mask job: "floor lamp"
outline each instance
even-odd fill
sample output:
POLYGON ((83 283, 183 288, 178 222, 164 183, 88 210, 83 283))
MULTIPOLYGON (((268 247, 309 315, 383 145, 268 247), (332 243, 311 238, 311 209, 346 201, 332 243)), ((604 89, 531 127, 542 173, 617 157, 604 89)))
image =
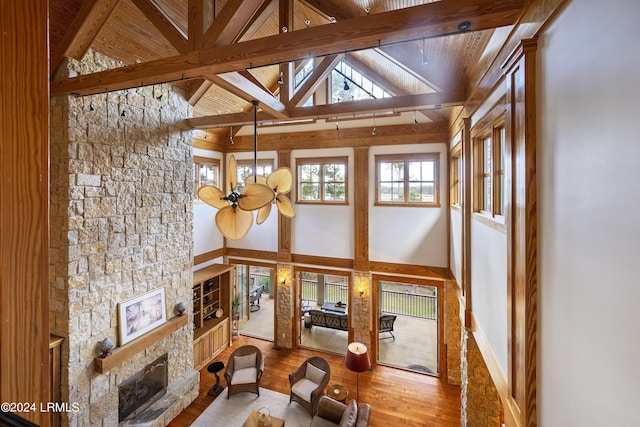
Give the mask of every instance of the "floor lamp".
POLYGON ((358 342, 349 343, 345 359, 345 366, 350 370, 356 373, 356 403, 359 403, 359 373, 362 372, 367 371, 371 366, 367 348, 364 344, 358 342))

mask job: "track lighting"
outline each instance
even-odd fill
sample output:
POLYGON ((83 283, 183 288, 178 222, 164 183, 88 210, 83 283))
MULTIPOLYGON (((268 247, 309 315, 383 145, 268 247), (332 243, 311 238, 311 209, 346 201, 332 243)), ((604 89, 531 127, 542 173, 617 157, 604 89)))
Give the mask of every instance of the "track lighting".
POLYGON ((373 116, 373 125, 372 136, 376 136, 377 132, 376 128, 375 113, 373 116))
POLYGON ((279 78, 277 82, 279 85, 283 85, 284 83, 283 77, 283 73, 284 72, 280 71, 279 76, 279 78))
POLYGON ((413 114, 413 120, 414 124, 417 124, 418 122, 416 118, 416 114, 414 109, 413 114))
POLYGON ((233 133, 232 132, 233 128, 231 126, 230 128, 230 132, 229 136, 230 144, 233 145, 234 145, 233 133))
POLYGON ((422 49, 420 50, 422 62, 422 66, 423 66, 427 65, 429 61, 428 60, 425 55, 425 40, 423 37, 422 42, 422 49))
POLYGON ((372 131, 372 136, 376 136, 377 135, 377 131, 375 127, 374 127, 372 131))
POLYGON ((330 23, 336 23, 337 21, 335 17, 331 16, 332 17, 328 17, 330 18, 328 19, 330 23))
POLYGON ((364 9, 366 14, 369 15, 370 11, 370 9, 371 8, 367 7, 364 9))
POLYGON ((308 18, 306 21, 305 19, 305 24, 307 28, 309 28, 311 23, 311 22, 308 18))
POLYGON ((286 33, 288 32, 288 28, 285 26, 283 26, 282 29, 282 33, 286 33))
POLYGON ((346 91, 350 89, 349 85, 348 84, 346 79, 345 78, 344 83, 343 89, 346 91))

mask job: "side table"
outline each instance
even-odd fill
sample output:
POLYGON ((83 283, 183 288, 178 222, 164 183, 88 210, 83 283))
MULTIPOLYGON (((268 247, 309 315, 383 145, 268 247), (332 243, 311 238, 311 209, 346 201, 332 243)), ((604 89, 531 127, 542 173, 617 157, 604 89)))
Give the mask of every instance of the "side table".
POLYGON ((334 384, 327 387, 327 396, 342 403, 346 403, 346 399, 348 395, 348 389, 344 385, 338 384, 334 384))
POLYGON ((215 397, 219 395, 224 389, 224 387, 220 386, 220 379, 218 373, 223 370, 225 366, 223 362, 213 362, 207 368, 208 372, 215 374, 216 382, 211 388, 208 392, 208 394, 215 397))

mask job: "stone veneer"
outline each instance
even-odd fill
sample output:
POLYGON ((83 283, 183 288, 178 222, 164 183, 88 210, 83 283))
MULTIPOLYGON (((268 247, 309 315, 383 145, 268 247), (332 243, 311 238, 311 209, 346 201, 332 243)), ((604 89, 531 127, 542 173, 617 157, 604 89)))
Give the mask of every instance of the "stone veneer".
MULTIPOLYGON (((118 303, 160 287, 165 287, 168 319, 174 316, 173 307, 179 300, 191 305, 193 245, 192 234, 192 159, 191 132, 181 124, 193 113, 187 102, 169 84, 81 97, 61 96, 51 100, 51 130, 50 281, 51 285, 50 322, 52 332, 64 336, 62 363, 62 401, 79 404, 80 411, 63 414, 63 423, 73 426, 118 426, 118 385, 165 352, 169 354, 169 392, 152 410, 159 414, 155 420, 147 420, 146 425, 165 425, 198 395, 199 377, 193 366, 192 328, 186 326, 148 347, 121 365, 103 374, 95 372, 94 359, 99 353, 97 344, 107 336, 118 344, 118 303)), ((57 74, 72 76, 118 67, 117 62, 91 51, 80 61, 68 61, 57 74)))
POLYGON ((458 297, 460 286, 454 281, 448 279, 445 283, 444 296, 445 314, 446 346, 447 369, 446 376, 449 384, 461 385, 461 344, 462 338, 461 304, 458 297))
POLYGON ((461 371, 462 375, 461 400, 461 425, 471 427, 501 427, 501 407, 499 395, 473 335, 467 329, 463 329, 462 338, 462 352, 461 371))

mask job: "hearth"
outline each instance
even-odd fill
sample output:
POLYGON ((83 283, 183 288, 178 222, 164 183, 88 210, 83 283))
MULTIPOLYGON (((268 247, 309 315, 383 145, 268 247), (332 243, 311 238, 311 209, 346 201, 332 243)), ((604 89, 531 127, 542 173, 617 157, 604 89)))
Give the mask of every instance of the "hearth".
POLYGON ((168 382, 168 355, 164 354, 153 362, 118 386, 119 402, 119 422, 137 417, 166 393, 168 382))

